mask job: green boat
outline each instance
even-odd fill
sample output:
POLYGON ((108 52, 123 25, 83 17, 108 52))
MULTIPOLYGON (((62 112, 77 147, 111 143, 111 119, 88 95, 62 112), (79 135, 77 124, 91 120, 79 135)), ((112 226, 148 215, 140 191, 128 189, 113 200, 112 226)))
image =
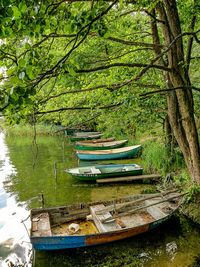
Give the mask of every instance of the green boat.
POLYGON ((77 143, 83 144, 92 143, 101 143, 115 141, 116 140, 115 137, 109 137, 111 138, 98 139, 94 139, 88 140, 78 141, 77 143))
POLYGON ((104 134, 97 132, 78 132, 76 133, 72 134, 74 135, 69 136, 69 139, 72 141, 80 141, 85 140, 98 139, 102 136, 104 135, 104 134))
POLYGON ((103 150, 117 148, 123 147, 128 141, 129 140, 120 140, 118 141, 107 142, 97 143, 88 143, 76 142, 76 146, 75 146, 77 150, 103 150))
POLYGON ((135 164, 121 164, 117 165, 99 165, 83 167, 80 167, 69 169, 64 170, 73 177, 82 180, 90 181, 94 181, 97 179, 109 178, 114 177, 130 176, 137 175, 141 175, 143 171, 143 170, 142 166, 135 164))

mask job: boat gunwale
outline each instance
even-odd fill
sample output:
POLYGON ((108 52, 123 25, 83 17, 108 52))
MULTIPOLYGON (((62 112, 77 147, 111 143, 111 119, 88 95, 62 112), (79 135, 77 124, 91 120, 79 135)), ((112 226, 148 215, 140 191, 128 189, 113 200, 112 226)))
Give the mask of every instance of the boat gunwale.
POLYGON ((114 154, 131 152, 131 151, 136 149, 142 146, 140 145, 142 144, 138 145, 137 145, 125 147, 112 149, 104 150, 76 150, 77 155, 78 154, 95 155, 107 155, 111 154, 110 155, 114 154))
POLYGON ((120 174, 124 176, 132 174, 134 172, 142 171, 143 169, 144 168, 140 165, 136 164, 118 164, 114 165, 94 165, 83 167, 78 167, 64 170, 73 177, 83 178, 86 177, 93 177, 97 178, 99 177, 108 175, 108 176, 113 174, 113 177, 118 174, 120 174), (117 169, 118 167, 118 171, 114 170, 109 172, 93 173, 92 172, 84 173, 79 173, 78 170, 81 169, 89 169, 89 171, 92 167, 96 167, 95 168, 100 170, 104 168, 107 169, 117 169), (123 170, 124 167, 134 167, 133 169, 127 170, 123 170), (72 170, 77 170, 77 172, 72 172, 72 170))
POLYGON ((124 144, 128 142, 128 140, 127 139, 123 140, 119 140, 107 142, 91 143, 84 143, 83 145, 81 141, 76 143, 76 146, 79 147, 94 147, 94 148, 98 147, 102 148, 100 147, 107 147, 117 145, 124 144))
MULTIPOLYGON (((35 216, 43 212, 51 212, 60 210, 62 208, 71 207, 76 207, 82 204, 87 205, 88 210, 88 214, 90 214, 90 206, 100 203, 113 204, 113 200, 97 201, 87 202, 81 203, 77 203, 70 205, 50 208, 46 208, 32 209, 30 214, 31 222, 31 230, 30 239, 33 246, 36 250, 45 250, 66 249, 82 247, 89 247, 95 245, 99 245, 121 240, 151 231, 152 230, 168 220, 180 206, 182 202, 182 195, 176 204, 173 205, 171 210, 168 212, 162 211, 163 207, 158 207, 162 212, 163 216, 157 219, 153 215, 153 221, 147 221, 143 223, 138 225, 126 226, 126 228, 117 229, 109 231, 87 234, 80 235, 75 234, 71 235, 63 235, 41 236, 32 236, 32 217, 34 211, 37 212, 33 215, 35 216)), ((129 201, 152 196, 153 197, 155 196, 154 200, 160 200, 165 199, 165 195, 147 194, 137 194, 115 199, 118 200, 120 205, 122 199, 124 200, 123 203, 125 203, 129 201)), ((170 195, 174 193, 169 191, 169 200, 166 200, 166 206, 171 202, 170 195)), ((147 212, 151 215, 151 213, 145 208, 148 208, 148 206, 144 207, 147 212)))
POLYGON ((82 237, 95 236, 102 235, 115 234, 113 233, 127 232, 129 230, 133 229, 138 228, 152 224, 156 222, 163 221, 163 219, 164 219, 173 215, 173 214, 176 210, 178 207, 177 208, 173 210, 170 214, 164 214, 166 215, 162 218, 156 220, 155 218, 154 221, 131 227, 132 226, 128 227, 119 229, 110 231, 108 232, 97 233, 91 234, 82 235, 78 235, 72 234, 74 235, 68 235, 64 236, 60 235, 61 236, 56 235, 41 237, 36 237, 32 236, 30 237, 34 239, 41 238, 48 238, 50 239, 59 238, 82 237))
POLYGON ((86 144, 90 142, 93 143, 100 143, 100 142, 104 143, 114 141, 116 141, 116 138, 115 137, 112 137, 108 138, 98 139, 84 140, 76 141, 76 143, 80 143, 78 142, 86 144))

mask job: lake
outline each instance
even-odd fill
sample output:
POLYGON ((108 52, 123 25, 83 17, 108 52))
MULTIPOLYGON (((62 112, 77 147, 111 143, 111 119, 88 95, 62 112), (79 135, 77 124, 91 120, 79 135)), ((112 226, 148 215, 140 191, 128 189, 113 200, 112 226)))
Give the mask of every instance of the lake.
MULTIPOLYGON (((176 216, 159 228, 149 233, 118 242, 96 247, 57 251, 38 251, 34 252, 29 241, 29 235, 30 224, 29 213, 30 209, 35 208, 42 207, 42 200, 41 196, 43 193, 44 199, 44 207, 50 207, 75 203, 80 202, 111 199, 128 195, 141 193, 145 190, 154 188, 154 185, 134 183, 98 185, 94 183, 91 184, 79 181, 69 176, 64 169, 90 164, 87 162, 79 162, 74 149, 73 143, 70 143, 66 136, 37 136, 36 145, 32 137, 10 137, 1 132, 0 135, 0 266, 36 266, 40 267, 47 266, 138 266, 186 266, 195 267, 200 261, 200 233, 199 228, 183 216, 176 216)), ((114 163, 133 163, 142 164, 141 159, 130 159, 126 160, 115 160, 114 163)), ((113 163, 108 160, 103 163, 113 163)))

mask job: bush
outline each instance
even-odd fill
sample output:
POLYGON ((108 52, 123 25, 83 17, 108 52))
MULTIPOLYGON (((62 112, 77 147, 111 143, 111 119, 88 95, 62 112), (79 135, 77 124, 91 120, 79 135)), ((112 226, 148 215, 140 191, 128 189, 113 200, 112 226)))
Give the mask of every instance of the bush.
POLYGON ((168 173, 177 168, 184 168, 185 166, 184 160, 181 153, 179 149, 175 149, 172 155, 168 148, 164 143, 159 143, 154 140, 155 141, 148 141, 143 145, 143 149, 142 158, 144 162, 144 167, 150 172, 158 172, 164 176, 168 173))

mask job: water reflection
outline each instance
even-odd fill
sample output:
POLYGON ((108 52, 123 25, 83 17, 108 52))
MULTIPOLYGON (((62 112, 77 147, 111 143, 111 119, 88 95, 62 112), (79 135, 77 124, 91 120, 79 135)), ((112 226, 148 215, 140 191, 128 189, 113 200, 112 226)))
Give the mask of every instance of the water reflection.
MULTIPOLYGON (((0 265, 7 267, 9 260, 15 266, 27 266, 31 265, 31 247, 26 230, 21 222, 21 220, 27 217, 31 208, 37 208, 42 206, 41 199, 42 192, 44 196, 44 207, 51 207, 81 202, 109 199, 140 193, 143 189, 152 188, 152 185, 140 184, 117 184, 99 185, 86 183, 75 179, 64 172, 64 169, 77 167, 79 163, 73 147, 64 137, 41 136, 37 136, 38 152, 36 163, 34 160, 35 154, 33 153, 32 138, 26 137, 21 138, 5 137, 3 133, 0 133, 0 265)), ((199 253, 200 249, 200 235, 198 229, 191 227, 187 220, 180 224, 179 221, 171 221, 164 225, 156 231, 130 239, 103 246, 84 249, 44 252, 36 252, 36 267, 51 266, 55 267, 66 266, 153 266, 188 266, 199 253), (183 228, 188 224, 188 228, 183 228)), ((141 164, 140 159, 131 159, 127 160, 115 161, 115 163, 134 163, 141 164)), ((28 230, 31 224, 28 219, 26 223, 28 230)), ((103 163, 113 163, 108 160, 103 163)), ((88 164, 88 162, 81 162, 81 164, 88 164)))
POLYGON ((0 266, 8 266, 12 263, 14 267, 18 265, 25 266, 30 265, 30 251, 32 247, 29 243, 29 239, 21 220, 27 216, 28 216, 28 212, 23 205, 19 206, 16 201, 14 197, 13 197, 3 189, 3 185, 8 176, 16 173, 14 166, 10 163, 9 152, 4 139, 4 134, 0 132, 0 178, 0 240, 0 266))

